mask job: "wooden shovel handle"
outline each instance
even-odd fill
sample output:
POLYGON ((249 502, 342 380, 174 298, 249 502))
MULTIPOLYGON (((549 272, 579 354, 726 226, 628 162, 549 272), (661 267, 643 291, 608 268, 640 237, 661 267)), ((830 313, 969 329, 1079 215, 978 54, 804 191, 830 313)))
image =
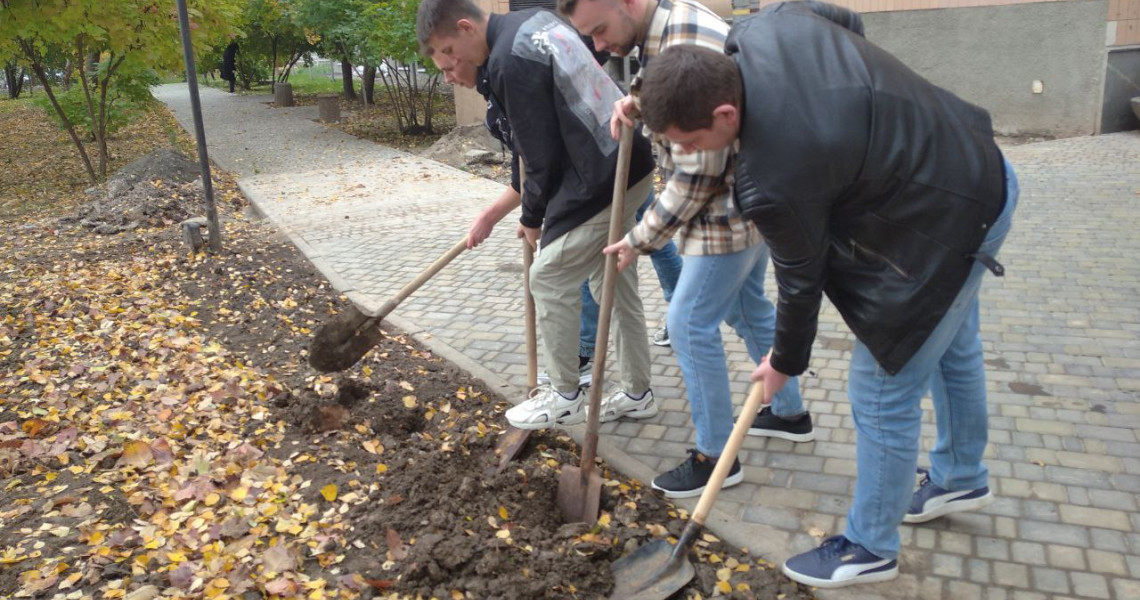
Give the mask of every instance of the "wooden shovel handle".
MULTIPOLYGON (((588 419, 581 460, 582 479, 586 482, 593 469, 597 446, 601 395, 604 382, 611 316, 614 302, 614 290, 617 277, 617 254, 608 254, 606 258, 599 314, 592 380, 590 388, 588 419)), ((611 245, 622 239, 625 214, 625 197, 628 183, 634 128, 623 125, 619 145, 607 245, 611 245)))
POLYGON ((371 318, 372 322, 377 322, 385 317, 401 303, 466 249, 468 237, 464 237, 422 272, 412 281, 399 290, 395 295, 389 298, 371 318))
POLYGON ((538 362, 537 355, 537 340, 536 309, 531 290, 529 277, 534 258, 534 249, 524 237, 522 241, 523 253, 523 275, 525 303, 525 323, 527 366, 527 383, 528 389, 534 389, 537 385, 538 362))
POLYGON ((761 406, 764 394, 763 382, 755 382, 752 387, 723 451, 700 498, 692 516, 691 521, 698 525, 703 526, 709 513, 738 454, 748 430, 761 406))

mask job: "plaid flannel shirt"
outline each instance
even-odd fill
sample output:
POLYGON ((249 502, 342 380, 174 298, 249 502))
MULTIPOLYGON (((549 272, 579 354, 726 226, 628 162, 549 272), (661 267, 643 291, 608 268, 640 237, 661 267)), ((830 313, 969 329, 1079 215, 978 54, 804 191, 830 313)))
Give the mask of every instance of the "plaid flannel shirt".
MULTIPOLYGON (((679 250, 682 254, 705 255, 727 254, 741 251, 760 242, 761 235, 753 223, 742 218, 733 201, 732 176, 737 151, 735 146, 719 151, 684 152, 661 136, 653 135, 657 148, 657 164, 661 167, 666 186, 639 223, 626 235, 626 240, 640 252, 647 253, 664 246, 676 233, 679 250)), ((691 0, 661 0, 652 16, 644 43, 640 47, 641 62, 646 63, 671 45, 692 44, 722 52, 729 27, 711 10, 691 0)))

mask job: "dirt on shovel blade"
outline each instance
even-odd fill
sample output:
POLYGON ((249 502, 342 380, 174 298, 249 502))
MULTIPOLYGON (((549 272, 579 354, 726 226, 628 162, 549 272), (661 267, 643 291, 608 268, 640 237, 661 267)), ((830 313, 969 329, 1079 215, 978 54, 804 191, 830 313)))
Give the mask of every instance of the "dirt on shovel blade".
POLYGON ((342 371, 351 367, 379 343, 383 336, 378 326, 361 328, 352 321, 335 319, 319 328, 309 348, 309 363, 315 369, 321 372, 331 372, 342 371))

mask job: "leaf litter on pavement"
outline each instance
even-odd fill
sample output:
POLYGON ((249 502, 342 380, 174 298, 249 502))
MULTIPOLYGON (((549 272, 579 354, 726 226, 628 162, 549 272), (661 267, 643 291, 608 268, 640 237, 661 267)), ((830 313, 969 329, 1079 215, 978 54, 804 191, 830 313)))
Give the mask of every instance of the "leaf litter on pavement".
MULTIPOLYGON (((578 463, 574 444, 562 433, 535 433, 522 456, 501 474, 488 473, 505 404, 466 374, 395 331, 353 369, 337 375, 314 374, 303 355, 313 330, 346 304, 286 241, 227 206, 223 253, 187 255, 174 228, 141 230, 116 236, 97 236, 47 220, 6 223, 0 231, 0 595, 18 598, 150 600, 154 598, 598 598, 612 587, 608 566, 630 548, 656 537, 676 538, 688 515, 653 493, 607 469, 601 519, 594 525, 563 524, 553 501, 561 465, 578 463)), ((808 598, 810 593, 781 577, 766 563, 709 536, 697 544, 698 575, 679 597, 808 598)), ((222 176, 216 186, 234 193, 232 179, 222 176)))

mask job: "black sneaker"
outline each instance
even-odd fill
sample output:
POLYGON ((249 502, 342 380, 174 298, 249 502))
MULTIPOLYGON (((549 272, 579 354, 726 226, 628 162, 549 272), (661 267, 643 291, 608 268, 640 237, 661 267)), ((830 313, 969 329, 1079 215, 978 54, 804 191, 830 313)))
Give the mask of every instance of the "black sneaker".
POLYGON ((756 416, 748 431, 748 435, 766 437, 770 437, 787 440, 794 442, 808 442, 814 440, 814 431, 811 419, 810 413, 806 412, 791 420, 782 418, 772 413, 771 406, 765 406, 756 416))
MULTIPOLYGON (((698 496, 703 492, 715 466, 715 462, 695 449, 690 449, 688 459, 680 465, 672 470, 656 477, 651 484, 652 488, 663 492, 666 498, 685 498, 698 496)), ((724 489, 738 484, 744 479, 739 461, 737 458, 723 484, 724 489)))

